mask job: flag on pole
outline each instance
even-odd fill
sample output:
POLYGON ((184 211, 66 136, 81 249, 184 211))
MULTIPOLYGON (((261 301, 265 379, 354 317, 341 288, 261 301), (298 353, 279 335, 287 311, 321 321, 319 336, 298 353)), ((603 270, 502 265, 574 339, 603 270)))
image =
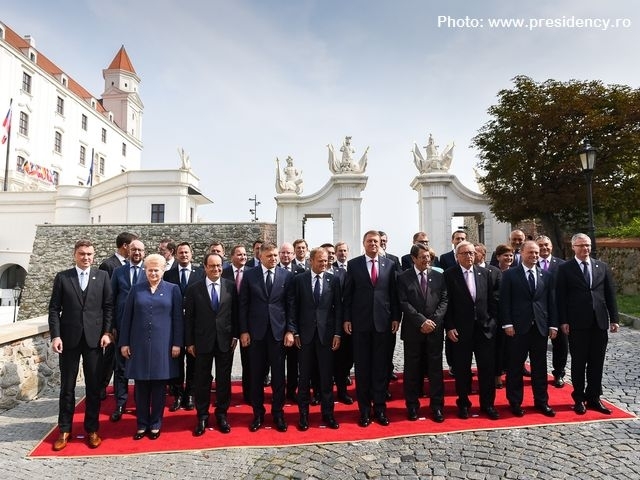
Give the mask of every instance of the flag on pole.
POLYGON ((89 173, 88 178, 86 184, 88 186, 92 186, 93 173, 94 165, 94 158, 95 156, 92 148, 92 158, 89 173))
POLYGON ((2 144, 5 144, 7 141, 10 133, 12 113, 12 99, 10 102, 10 106, 2 125, 3 129, 3 133, 1 141, 2 144))

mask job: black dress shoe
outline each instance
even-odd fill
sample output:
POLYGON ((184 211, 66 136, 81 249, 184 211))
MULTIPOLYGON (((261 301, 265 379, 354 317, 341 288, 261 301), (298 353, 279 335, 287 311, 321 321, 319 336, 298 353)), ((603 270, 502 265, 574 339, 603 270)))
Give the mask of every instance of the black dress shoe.
POLYGON ((194 431, 194 436, 198 437, 199 436, 203 435, 205 431, 208 426, 208 420, 206 419, 199 419, 196 427, 194 431))
POLYGON ((147 433, 146 429, 141 431, 137 431, 133 436, 133 440, 137 440, 136 441, 140 440, 145 437, 145 436, 147 433))
POLYGON ((308 419, 308 414, 304 413, 303 412, 300 416, 299 420, 298 427, 300 431, 304 431, 308 430, 309 426, 308 419))
POLYGON ((483 408, 482 411, 487 415, 489 419, 493 420, 497 420, 500 416, 496 409, 492 406, 488 406, 490 407, 483 408))
POLYGON ((359 420, 358 423, 359 426, 364 428, 368 427, 371 423, 371 421, 369 415, 361 415, 359 420))
POLYGON ((458 418, 463 419, 468 419, 469 417, 469 408, 467 407, 458 407, 458 415, 457 413, 458 418))
POLYGON ((337 400, 342 403, 346 405, 352 405, 354 402, 353 398, 347 394, 345 393, 337 396, 337 400))
POLYGON ((433 419, 436 423, 440 423, 444 422, 445 419, 441 408, 437 408, 433 410, 433 419))
POLYGON ((149 430, 149 438, 152 440, 157 440, 160 436, 160 430, 156 430, 156 431, 151 430, 150 432, 149 430))
POLYGON ((328 416, 323 416, 323 421, 326 426, 331 429, 339 429, 339 425, 337 421, 335 419, 333 415, 326 415, 328 416))
POLYGON ((546 404, 541 404, 535 405, 535 409, 544 415, 548 417, 555 417, 556 413, 555 412, 549 405, 545 403, 546 404))
POLYGON ((379 412, 375 414, 375 419, 378 424, 382 426, 388 426, 390 422, 388 418, 384 412, 379 412))
POLYGON ((594 401, 587 401, 586 404, 586 408, 597 411, 597 412, 608 415, 611 415, 611 410, 604 406, 600 400, 596 400, 594 401))
POLYGON ((560 376, 554 376, 553 386, 557 388, 563 388, 565 384, 564 378, 560 376))
POLYGON ((188 395, 187 397, 186 395, 186 400, 183 404, 184 409, 188 411, 190 411, 194 409, 195 408, 194 399, 192 395, 188 395))
POLYGON ((418 420, 418 408, 416 407, 408 407, 407 413, 407 417, 409 421, 414 421, 418 420))
POLYGON ((583 402, 576 402, 573 409, 578 415, 584 415, 586 412, 586 408, 583 402))
POLYGON ((522 407, 518 405, 511 405, 510 408, 511 411, 514 416, 519 417, 523 417, 525 414, 524 408, 523 410, 522 407))
POLYGON ((111 415, 109 420, 113 422, 117 422, 121 419, 124 412, 124 407, 122 406, 117 406, 115 410, 111 415))
POLYGON ((226 415, 220 415, 216 417, 216 421, 219 431, 224 434, 230 433, 231 429, 230 425, 228 422, 226 415))
POLYGON ((174 399, 173 403, 170 405, 169 410, 170 412, 174 412, 180 409, 180 408, 182 404, 182 397, 180 396, 176 396, 174 399))
POLYGON ((261 415, 255 415, 249 427, 250 432, 255 432, 260 429, 264 422, 264 417, 261 415))
POLYGON ((279 432, 286 432, 288 428, 287 424, 285 421, 283 416, 276 416, 274 419, 275 427, 276 425, 276 430, 279 432))

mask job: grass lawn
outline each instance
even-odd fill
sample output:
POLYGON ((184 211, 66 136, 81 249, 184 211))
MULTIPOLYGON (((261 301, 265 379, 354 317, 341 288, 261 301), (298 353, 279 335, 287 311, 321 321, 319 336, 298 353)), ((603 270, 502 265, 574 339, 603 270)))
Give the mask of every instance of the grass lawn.
POLYGON ((620 312, 637 317, 640 317, 640 295, 618 295, 617 298, 618 308, 620 312))

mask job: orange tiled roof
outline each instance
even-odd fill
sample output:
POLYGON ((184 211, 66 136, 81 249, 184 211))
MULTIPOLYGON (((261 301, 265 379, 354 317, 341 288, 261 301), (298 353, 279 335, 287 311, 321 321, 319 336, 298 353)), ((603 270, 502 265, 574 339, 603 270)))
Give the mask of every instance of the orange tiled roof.
MULTIPOLYGON (((67 80, 68 89, 80 97, 86 100, 93 98, 97 99, 96 106, 96 110, 104 114, 106 111, 101 102, 73 79, 67 75, 67 80)), ((123 46, 122 45, 108 69, 119 69, 129 71, 135 74, 132 64, 123 46)), ((29 42, 5 25, 5 41, 18 50, 31 47, 29 42)), ((53 76, 64 73, 61 69, 38 50, 34 49, 38 52, 36 64, 44 71, 53 76)))
POLYGON ((130 72, 135 74, 136 73, 123 45, 118 52, 109 66, 108 69, 118 69, 130 72))

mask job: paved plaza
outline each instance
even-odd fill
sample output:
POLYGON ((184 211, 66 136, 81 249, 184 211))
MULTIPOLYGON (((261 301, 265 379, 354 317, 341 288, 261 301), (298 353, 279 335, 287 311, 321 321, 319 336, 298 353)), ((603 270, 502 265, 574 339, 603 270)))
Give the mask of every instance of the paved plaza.
MULTIPOLYGON (((636 420, 616 421, 411 437, 410 438, 282 448, 239 448, 192 452, 121 457, 53 458, 27 459, 26 455, 57 422, 57 388, 48 388, 39 399, 21 405, 0 415, 0 462, 3 479, 84 479, 125 478, 148 479, 173 478, 249 478, 272 479, 298 478, 339 479, 416 478, 453 479, 640 479, 640 422, 636 420)), ((640 331, 622 326, 620 333, 610 336, 604 379, 604 398, 636 414, 640 414, 640 331)), ((401 370, 402 342, 397 341, 396 366, 401 370)), ((293 429, 297 417, 288 418, 293 429)), ((234 428, 246 428, 237 424, 230 418, 234 428)), ((240 374, 236 364, 234 376, 240 374)))

